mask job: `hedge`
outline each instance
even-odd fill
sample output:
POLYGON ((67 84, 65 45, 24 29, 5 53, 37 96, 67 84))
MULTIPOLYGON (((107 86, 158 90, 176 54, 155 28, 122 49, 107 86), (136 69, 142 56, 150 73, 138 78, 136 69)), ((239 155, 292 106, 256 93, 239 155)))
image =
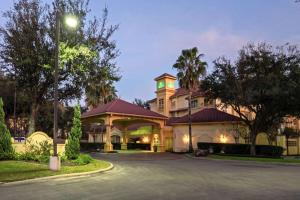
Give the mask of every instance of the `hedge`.
MULTIPOLYGON (((80 150, 83 151, 97 151, 98 149, 103 150, 104 148, 105 143, 95 143, 81 142, 80 145, 80 150)), ((150 144, 138 143, 127 143, 127 149, 130 150, 136 149, 145 150, 151 150, 151 146, 150 144)), ((112 143, 114 151, 115 150, 121 150, 121 143, 112 143)))
POLYGON ((97 151, 98 149, 103 150, 104 148, 104 144, 106 143, 92 143, 84 142, 80 142, 80 150, 83 151, 97 151))
MULTIPOLYGON (((250 155, 250 151, 251 145, 249 144, 241 144, 215 143, 211 143, 199 142, 198 144, 197 142, 198 149, 211 150, 212 150, 212 153, 216 154, 221 153, 233 155, 250 155)), ((279 146, 265 145, 256 145, 256 155, 259 156, 275 157, 279 157, 281 156, 283 152, 283 148, 279 146)))

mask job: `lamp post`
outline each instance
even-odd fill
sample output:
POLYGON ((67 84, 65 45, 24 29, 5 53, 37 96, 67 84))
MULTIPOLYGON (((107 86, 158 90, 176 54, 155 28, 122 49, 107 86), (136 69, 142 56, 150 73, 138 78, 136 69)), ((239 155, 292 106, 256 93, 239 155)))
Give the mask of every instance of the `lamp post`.
MULTIPOLYGON (((58 120, 58 80, 59 60, 59 56, 60 48, 59 50, 60 34, 60 23, 62 15, 61 14, 59 10, 57 10, 56 13, 56 18, 55 39, 55 58, 54 79, 54 120, 53 139, 53 143, 54 155, 50 157, 50 159, 49 166, 51 170, 56 171, 60 170, 60 158, 58 157, 57 148, 57 140, 58 120)), ((77 18, 73 15, 68 15, 66 16, 65 17, 65 23, 68 27, 72 28, 76 28, 78 23, 77 18)))

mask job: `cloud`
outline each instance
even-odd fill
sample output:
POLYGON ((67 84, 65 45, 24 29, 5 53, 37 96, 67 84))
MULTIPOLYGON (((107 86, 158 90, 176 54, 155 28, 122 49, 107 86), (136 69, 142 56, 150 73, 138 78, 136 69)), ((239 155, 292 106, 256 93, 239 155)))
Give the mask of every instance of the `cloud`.
POLYGON ((160 43, 161 45, 160 49, 164 49, 163 51, 171 54, 180 52, 183 49, 190 48, 195 46, 198 47, 199 51, 204 54, 209 60, 213 60, 220 56, 224 56, 231 57, 237 54, 238 50, 248 43, 248 42, 252 40, 246 37, 236 34, 234 34, 224 30, 215 28, 211 28, 202 32, 189 32, 180 30, 173 32, 166 38, 164 43, 160 43))

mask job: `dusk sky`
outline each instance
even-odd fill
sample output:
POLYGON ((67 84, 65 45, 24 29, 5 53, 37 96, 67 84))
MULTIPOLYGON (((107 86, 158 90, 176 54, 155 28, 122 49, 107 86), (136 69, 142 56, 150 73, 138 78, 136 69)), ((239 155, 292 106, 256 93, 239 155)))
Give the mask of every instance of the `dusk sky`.
MULTIPOLYGON (((148 100, 155 97, 155 83, 153 79, 159 75, 165 72, 175 75, 176 71, 172 67, 182 49, 194 47, 197 46, 201 53, 205 54, 204 60, 209 63, 209 72, 213 69, 212 61, 218 57, 223 55, 233 59, 241 47, 249 42, 268 42, 274 45, 281 45, 288 42, 296 45, 300 45, 300 3, 296 3, 292 0, 205 0, 105 0, 91 0, 90 5, 92 11, 91 15, 101 16, 105 4, 108 8, 109 12, 109 22, 112 24, 118 24, 121 26, 114 36, 121 54, 117 61, 122 77, 121 81, 117 85, 118 95, 125 100, 131 101, 135 98, 140 98, 144 100, 148 100)), ((1 1, 0 10, 4 11, 10 8, 13 4, 14 0, 1 1)), ((1 25, 3 22, 3 18, 1 18, 1 25)))

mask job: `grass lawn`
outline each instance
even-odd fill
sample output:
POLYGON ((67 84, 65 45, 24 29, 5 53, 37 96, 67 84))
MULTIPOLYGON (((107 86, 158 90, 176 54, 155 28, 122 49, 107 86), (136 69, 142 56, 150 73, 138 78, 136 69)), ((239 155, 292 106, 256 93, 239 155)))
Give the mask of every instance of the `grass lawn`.
POLYGON ((227 160, 235 160, 252 161, 262 162, 275 163, 299 163, 300 165, 300 159, 296 159, 282 158, 268 158, 250 157, 233 156, 219 155, 209 155, 208 158, 218 159, 227 160))
POLYGON ((62 166, 60 171, 56 172, 50 171, 47 164, 43 164, 31 162, 15 161, 0 161, 0 182, 8 182, 20 180, 30 179, 39 177, 43 177, 63 174, 76 173, 82 172, 93 171, 106 168, 110 165, 108 162, 96 160, 93 160, 92 162, 86 165, 68 166, 62 166))
POLYGON ((118 153, 127 154, 131 154, 146 153, 155 153, 150 151, 144 150, 117 150, 118 153))

